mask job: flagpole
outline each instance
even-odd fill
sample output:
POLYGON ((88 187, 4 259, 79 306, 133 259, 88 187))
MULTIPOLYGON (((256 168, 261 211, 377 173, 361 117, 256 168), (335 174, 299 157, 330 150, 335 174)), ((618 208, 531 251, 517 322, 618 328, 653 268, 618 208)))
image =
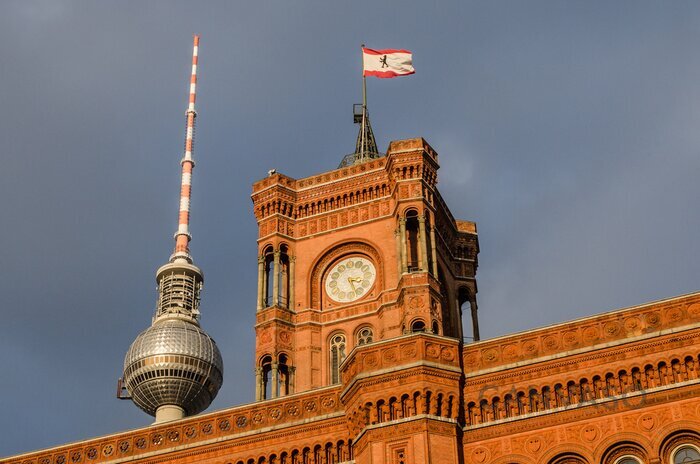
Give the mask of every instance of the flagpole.
POLYGON ((366 77, 364 74, 365 63, 364 62, 364 52, 365 44, 361 44, 362 62, 362 95, 363 99, 362 108, 361 146, 360 159, 364 161, 365 156, 366 136, 366 120, 367 108, 366 85, 366 77))

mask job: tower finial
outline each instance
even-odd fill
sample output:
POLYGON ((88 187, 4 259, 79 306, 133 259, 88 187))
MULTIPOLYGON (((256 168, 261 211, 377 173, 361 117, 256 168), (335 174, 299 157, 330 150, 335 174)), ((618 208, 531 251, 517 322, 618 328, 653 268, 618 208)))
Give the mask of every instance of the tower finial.
POLYGON ((361 44, 361 49, 363 60, 362 71, 363 69, 362 84, 362 104, 357 104, 353 105, 353 113, 354 123, 359 124, 360 128, 357 137, 355 151, 342 159, 339 168, 361 163, 382 156, 378 150, 374 134, 368 117, 365 66, 365 45, 361 44))
POLYGON ((176 242, 174 252, 170 260, 183 259, 190 263, 192 262, 189 252, 189 242, 191 238, 189 231, 189 225, 192 172, 195 164, 192 156, 194 147, 195 120, 197 115, 195 110, 199 35, 194 35, 191 78, 190 82, 189 101, 186 116, 187 121, 186 128, 185 149, 184 156, 181 162, 182 168, 182 175, 178 227, 175 237, 176 242))
POLYGON ((366 77, 365 72, 365 45, 361 44, 361 50, 363 59, 362 94, 363 96, 361 125, 356 144, 355 157, 355 163, 360 163, 372 158, 378 157, 379 155, 374 135, 370 123, 368 115, 367 104, 366 77))

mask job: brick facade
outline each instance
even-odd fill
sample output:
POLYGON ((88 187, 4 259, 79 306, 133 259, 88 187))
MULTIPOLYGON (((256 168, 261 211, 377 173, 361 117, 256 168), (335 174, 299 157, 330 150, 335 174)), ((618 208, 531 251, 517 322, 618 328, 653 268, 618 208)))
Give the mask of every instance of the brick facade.
POLYGON ((517 334, 479 342, 476 294, 478 238, 474 222, 455 220, 436 189, 439 156, 422 138, 391 142, 386 157, 298 180, 274 172, 254 184, 252 197, 258 225, 259 274, 255 353, 257 402, 245 405, 1 460, 2 464, 210 463, 215 464, 406 464, 410 463, 543 464, 650 464, 680 462, 679 449, 690 454, 700 446, 700 292, 517 334), (329 275, 340 263, 355 260, 372 263, 374 273, 350 302, 329 294, 329 275), (474 324, 466 331, 461 327, 462 311, 468 311, 474 324))

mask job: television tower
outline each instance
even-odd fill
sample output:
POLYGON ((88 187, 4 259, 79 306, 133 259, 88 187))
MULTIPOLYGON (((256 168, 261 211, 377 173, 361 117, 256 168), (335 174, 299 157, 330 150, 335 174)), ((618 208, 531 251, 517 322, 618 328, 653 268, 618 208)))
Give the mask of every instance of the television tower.
POLYGON ((154 416, 157 423, 178 419, 201 412, 209 406, 222 386, 223 364, 220 352, 214 341, 199 325, 199 306, 203 280, 202 271, 194 264, 189 251, 190 232, 189 227, 192 172, 195 164, 193 158, 195 124, 196 114, 195 110, 199 37, 195 34, 194 42, 188 107, 186 113, 187 120, 184 157, 181 161, 182 171, 178 228, 175 234, 175 247, 168 263, 160 267, 155 274, 159 293, 154 316, 150 327, 137 336, 125 356, 123 377, 119 380, 118 397, 124 399, 132 399, 137 406, 147 413, 154 416))

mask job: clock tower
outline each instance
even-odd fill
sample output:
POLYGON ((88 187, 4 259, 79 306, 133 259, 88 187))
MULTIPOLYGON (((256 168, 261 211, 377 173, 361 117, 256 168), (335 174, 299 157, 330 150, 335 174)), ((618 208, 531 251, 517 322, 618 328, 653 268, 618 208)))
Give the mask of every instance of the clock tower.
POLYGON ((467 342, 479 339, 475 277, 479 247, 475 222, 454 219, 437 189, 438 154, 421 138, 390 142, 386 156, 363 157, 349 163, 345 159, 339 169, 296 180, 275 171, 253 185, 252 201, 259 228, 258 243, 258 281, 256 329, 256 400, 268 399, 341 383, 341 364, 354 348, 416 332, 422 332, 467 342), (462 312, 468 315, 468 329, 463 330, 462 312))

